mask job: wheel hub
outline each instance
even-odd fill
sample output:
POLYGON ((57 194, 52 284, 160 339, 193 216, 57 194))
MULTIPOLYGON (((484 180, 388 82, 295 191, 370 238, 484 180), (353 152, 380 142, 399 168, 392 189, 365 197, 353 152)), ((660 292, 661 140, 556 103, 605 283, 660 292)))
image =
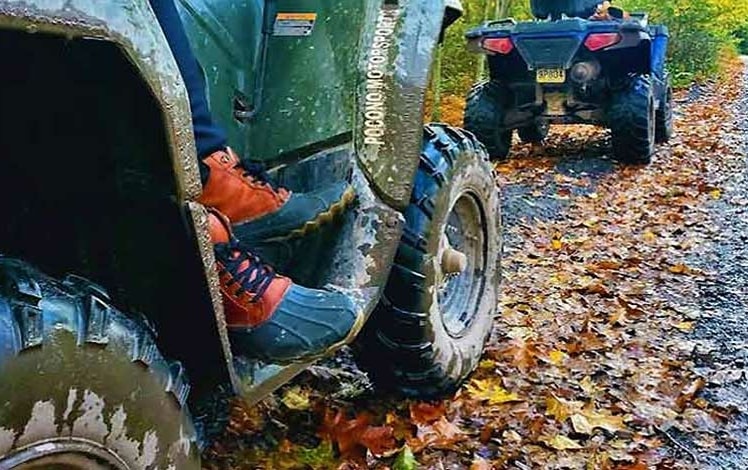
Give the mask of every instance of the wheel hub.
POLYGON ((445 250, 442 255, 441 262, 441 268, 443 273, 448 274, 458 274, 463 272, 467 268, 468 262, 467 256, 463 253, 449 246, 445 250))
POLYGON ((468 328, 476 316, 485 285, 487 238, 485 231, 485 218, 477 196, 469 192, 465 192, 457 198, 442 230, 439 252, 437 256, 437 278, 438 300, 443 323, 448 333, 455 337, 461 336, 468 328))

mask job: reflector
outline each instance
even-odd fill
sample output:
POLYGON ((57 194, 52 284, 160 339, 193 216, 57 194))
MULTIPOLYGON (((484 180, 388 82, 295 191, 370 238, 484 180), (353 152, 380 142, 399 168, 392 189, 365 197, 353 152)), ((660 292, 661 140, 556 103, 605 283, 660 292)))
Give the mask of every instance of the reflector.
POLYGON ((591 34, 586 38, 584 45, 591 51, 595 51, 603 49, 611 46, 616 44, 621 41, 621 36, 617 33, 597 33, 591 34))
POLYGON ((483 48, 488 51, 506 55, 510 53, 513 49, 514 45, 510 37, 505 37, 503 38, 487 38, 483 40, 482 45, 483 48))

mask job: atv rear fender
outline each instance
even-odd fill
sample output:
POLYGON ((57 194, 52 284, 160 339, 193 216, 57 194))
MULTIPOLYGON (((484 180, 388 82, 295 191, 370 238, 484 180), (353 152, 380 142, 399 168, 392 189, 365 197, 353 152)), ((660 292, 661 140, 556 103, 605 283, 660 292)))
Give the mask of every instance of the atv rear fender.
POLYGON ((615 65, 614 74, 649 73, 652 66, 652 48, 653 36, 649 27, 637 19, 623 22, 611 21, 593 21, 574 18, 564 20, 545 22, 524 22, 518 23, 508 20, 487 23, 466 33, 470 51, 489 54, 489 62, 495 63, 491 70, 503 70, 511 75, 519 73, 518 69, 531 70, 548 67, 558 67, 569 68, 575 59, 583 55, 591 55, 615 65), (588 35, 599 33, 617 33, 621 35, 621 39, 617 44, 595 52, 588 51, 583 44, 588 35), (515 46, 511 52, 505 55, 488 52, 482 46, 482 41, 488 38, 510 38, 515 46), (533 54, 532 50, 524 45, 531 41, 545 43, 541 48, 547 50, 540 54, 533 54), (562 43, 568 47, 558 47, 562 43))

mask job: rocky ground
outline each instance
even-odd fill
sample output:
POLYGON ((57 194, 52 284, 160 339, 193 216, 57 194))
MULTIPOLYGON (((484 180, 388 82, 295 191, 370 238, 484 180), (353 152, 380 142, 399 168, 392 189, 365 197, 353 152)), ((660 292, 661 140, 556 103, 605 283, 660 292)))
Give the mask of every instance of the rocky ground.
POLYGON ((504 198, 505 243, 503 296, 495 330, 478 371, 456 395, 437 403, 420 403, 379 396, 345 355, 311 369, 258 407, 248 409, 236 403, 226 436, 208 452, 209 468, 310 468, 559 469, 748 469, 748 225, 748 76, 744 64, 736 63, 722 80, 677 93, 676 138, 659 148, 653 163, 646 167, 624 167, 611 160, 607 132, 579 126, 554 130, 543 150, 517 145, 509 161, 496 167, 504 198))

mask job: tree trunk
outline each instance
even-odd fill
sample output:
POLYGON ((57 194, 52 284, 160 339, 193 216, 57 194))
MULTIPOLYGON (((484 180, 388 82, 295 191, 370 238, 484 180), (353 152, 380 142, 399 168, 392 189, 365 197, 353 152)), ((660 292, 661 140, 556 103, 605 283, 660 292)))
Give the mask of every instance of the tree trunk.
POLYGON ((509 11, 511 4, 511 0, 496 0, 496 4, 495 15, 496 19, 509 17, 509 11))
MULTIPOLYGON (((475 82, 482 80, 485 72, 485 57, 481 56, 478 59, 475 78, 475 82)), ((488 18, 489 12, 489 8, 492 0, 483 0, 483 11, 482 22, 486 22, 488 18)))
POLYGON ((441 106, 442 84, 441 76, 442 62, 442 48, 440 45, 436 50, 432 73, 432 83, 431 81, 433 103, 432 104, 430 121, 434 122, 441 122, 441 106))

